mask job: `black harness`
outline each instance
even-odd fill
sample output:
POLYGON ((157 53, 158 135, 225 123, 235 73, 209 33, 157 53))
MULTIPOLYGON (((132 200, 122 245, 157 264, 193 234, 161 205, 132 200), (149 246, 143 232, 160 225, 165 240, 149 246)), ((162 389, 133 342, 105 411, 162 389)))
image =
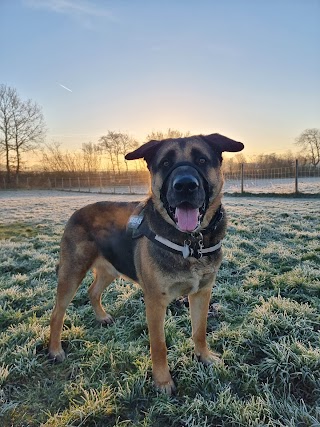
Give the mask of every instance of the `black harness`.
POLYGON ((224 215, 221 204, 214 216, 206 228, 200 232, 186 233, 186 238, 183 246, 174 243, 158 235, 151 230, 145 220, 144 209, 137 215, 132 215, 129 219, 127 227, 129 233, 130 232, 133 239, 136 239, 144 236, 157 245, 173 253, 182 255, 184 258, 193 257, 197 259, 210 255, 221 248, 222 243, 220 242, 213 246, 205 248, 203 244, 203 235, 205 235, 216 230, 224 215))

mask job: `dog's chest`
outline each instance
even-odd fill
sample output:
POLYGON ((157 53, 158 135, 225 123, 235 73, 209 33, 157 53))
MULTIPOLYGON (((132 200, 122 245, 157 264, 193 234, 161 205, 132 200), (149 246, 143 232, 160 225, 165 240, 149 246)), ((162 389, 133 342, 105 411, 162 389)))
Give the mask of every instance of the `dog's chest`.
POLYGON ((166 271, 163 276, 162 285, 173 299, 183 295, 186 295, 195 293, 207 286, 212 286, 216 273, 216 269, 214 264, 205 262, 198 261, 185 268, 176 268, 174 274, 169 274, 166 271))

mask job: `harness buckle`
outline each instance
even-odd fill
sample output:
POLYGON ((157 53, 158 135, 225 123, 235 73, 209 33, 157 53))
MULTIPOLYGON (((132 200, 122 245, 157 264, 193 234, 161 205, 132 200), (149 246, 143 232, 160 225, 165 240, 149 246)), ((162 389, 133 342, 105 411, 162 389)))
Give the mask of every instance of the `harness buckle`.
POLYGON ((185 240, 184 243, 184 245, 182 250, 182 254, 184 259, 188 258, 188 257, 193 255, 193 249, 191 248, 191 244, 190 240, 185 240))
POLYGON ((202 255, 202 250, 204 247, 203 240, 203 236, 201 232, 197 232, 199 233, 193 233, 191 234, 192 240, 192 255, 190 256, 194 256, 197 260, 198 259, 202 258, 203 254, 202 255))
POLYGON ((220 222, 224 217, 224 214, 222 210, 221 209, 220 207, 218 218, 217 216, 216 222, 213 229, 214 232, 217 228, 220 222))

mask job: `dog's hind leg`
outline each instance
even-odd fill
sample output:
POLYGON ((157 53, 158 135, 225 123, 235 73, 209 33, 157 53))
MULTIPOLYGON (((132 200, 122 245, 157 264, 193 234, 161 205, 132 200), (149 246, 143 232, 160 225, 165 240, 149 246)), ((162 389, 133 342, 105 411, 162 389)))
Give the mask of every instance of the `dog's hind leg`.
POLYGON ((88 291, 90 300, 96 316, 96 319, 102 324, 109 324, 113 323, 113 319, 110 314, 106 313, 104 309, 101 304, 101 298, 102 294, 105 289, 113 280, 119 276, 119 274, 115 268, 105 259, 101 257, 97 259, 94 263, 92 267, 94 275, 94 280, 88 291))
POLYGON ((77 290, 87 271, 87 269, 74 266, 70 263, 62 262, 59 268, 58 275, 58 283, 56 301, 51 317, 50 324, 49 357, 52 360, 59 362, 63 361, 65 358, 65 354, 61 344, 61 336, 66 309, 72 300, 77 290))

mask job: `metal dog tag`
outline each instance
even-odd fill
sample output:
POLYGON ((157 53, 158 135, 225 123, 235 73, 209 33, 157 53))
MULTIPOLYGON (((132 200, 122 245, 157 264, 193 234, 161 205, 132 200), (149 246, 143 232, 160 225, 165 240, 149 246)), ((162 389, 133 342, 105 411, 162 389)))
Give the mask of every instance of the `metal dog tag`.
POLYGON ((185 259, 189 257, 190 255, 190 247, 186 242, 183 247, 182 252, 183 258, 185 258, 185 259))

